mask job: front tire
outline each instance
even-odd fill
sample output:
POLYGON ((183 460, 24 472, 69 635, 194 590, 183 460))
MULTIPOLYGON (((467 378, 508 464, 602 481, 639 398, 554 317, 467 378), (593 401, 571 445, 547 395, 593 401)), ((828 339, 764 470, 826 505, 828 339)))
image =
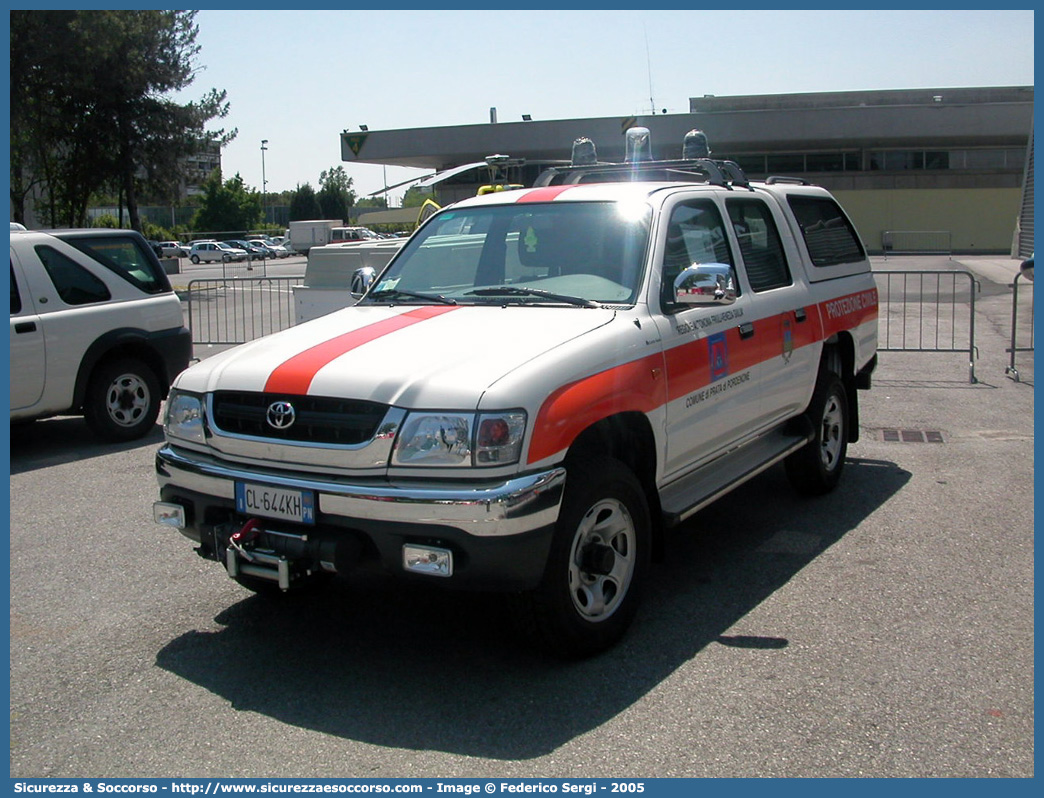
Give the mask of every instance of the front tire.
POLYGON ((111 442, 124 442, 142 437, 155 425, 160 405, 160 387, 158 378, 150 367, 140 360, 129 358, 102 364, 90 378, 84 401, 84 416, 87 424, 98 437, 111 442))
POLYGON ((804 495, 822 495, 833 490, 840 479, 847 451, 848 439, 848 409, 847 394, 840 378, 832 372, 821 371, 806 415, 814 429, 814 437, 808 444, 787 458, 785 464, 787 476, 796 490, 804 495))
POLYGON ((635 616, 650 558, 650 523, 647 502, 637 478, 623 463, 611 458, 591 458, 569 464, 565 496, 541 584, 534 591, 521 595, 519 618, 526 633, 543 649, 562 657, 586 657, 608 649, 622 637, 635 616))
POLYGON ((190 260, 194 265, 198 265, 200 263, 200 259, 198 255, 194 254, 190 256, 190 260))

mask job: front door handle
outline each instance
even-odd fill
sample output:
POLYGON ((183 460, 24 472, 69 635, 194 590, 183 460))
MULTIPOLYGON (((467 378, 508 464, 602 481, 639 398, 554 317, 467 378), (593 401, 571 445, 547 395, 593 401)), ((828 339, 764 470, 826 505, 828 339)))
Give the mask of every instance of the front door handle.
POLYGON ((747 339, 753 336, 755 331, 754 324, 752 323, 746 323, 739 326, 738 328, 741 339, 747 339))
POLYGON ((35 332, 37 328, 36 323, 31 321, 29 322, 24 322, 16 323, 15 328, 16 334, 35 332))

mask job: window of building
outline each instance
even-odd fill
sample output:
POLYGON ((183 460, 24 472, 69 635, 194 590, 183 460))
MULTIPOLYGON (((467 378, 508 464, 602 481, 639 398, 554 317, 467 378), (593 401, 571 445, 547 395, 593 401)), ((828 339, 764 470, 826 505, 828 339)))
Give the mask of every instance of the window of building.
POLYGON ((806 156, 806 161, 807 171, 812 172, 836 172, 845 170, 845 153, 811 153, 806 156))
POLYGON ((770 154, 766 156, 768 174, 774 174, 801 173, 807 171, 805 167, 805 155, 800 153, 792 154, 770 154))
POLYGON ((742 155, 732 159, 739 164, 745 173, 749 175, 762 175, 766 174, 765 156, 756 154, 754 155, 742 155))
POLYGON ((1025 162, 1025 149, 1004 149, 998 148, 996 149, 981 149, 959 150, 950 153, 951 157, 959 164, 958 168, 975 169, 1018 169, 1023 167, 1025 162))
POLYGON ((949 156, 949 152, 945 151, 926 151, 924 154, 924 168, 929 170, 938 169, 946 170, 950 168, 949 156))
POLYGON ((890 171, 904 171, 924 168, 924 152, 917 150, 891 150, 887 151, 873 151, 869 153, 869 166, 871 170, 890 171))

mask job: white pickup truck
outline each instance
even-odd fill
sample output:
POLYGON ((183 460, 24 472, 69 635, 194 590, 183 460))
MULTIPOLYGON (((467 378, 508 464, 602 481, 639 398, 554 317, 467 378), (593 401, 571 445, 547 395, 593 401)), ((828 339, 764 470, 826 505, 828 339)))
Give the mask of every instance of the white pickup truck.
POLYGON ((735 163, 698 158, 560 167, 543 174, 533 188, 487 194, 450 205, 427 220, 371 284, 359 304, 204 360, 179 375, 167 404, 164 445, 155 458, 161 499, 154 507, 156 521, 178 529, 246 588, 279 592, 371 567, 437 586, 512 592, 521 625, 548 649, 566 656, 586 656, 615 644, 634 617, 654 555, 665 556, 664 534, 717 497, 781 461, 797 489, 815 495, 838 485, 848 444, 858 437, 857 389, 868 389, 876 361, 878 296, 864 247, 847 216, 826 190, 788 178, 749 183, 735 163))

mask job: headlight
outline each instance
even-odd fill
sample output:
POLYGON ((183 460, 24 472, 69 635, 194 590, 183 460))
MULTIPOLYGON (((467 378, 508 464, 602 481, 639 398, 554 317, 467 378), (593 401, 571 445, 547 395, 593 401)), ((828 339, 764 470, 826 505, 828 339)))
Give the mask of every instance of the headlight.
POLYGON ((202 398, 193 394, 172 390, 168 396, 164 424, 164 431, 168 438, 175 438, 203 444, 205 439, 202 398))
POLYGON ((513 464, 519 460, 526 422, 526 414, 522 411, 476 414, 446 411, 410 413, 402 425, 396 443, 392 463, 401 466, 436 466, 447 467, 496 466, 513 464))

